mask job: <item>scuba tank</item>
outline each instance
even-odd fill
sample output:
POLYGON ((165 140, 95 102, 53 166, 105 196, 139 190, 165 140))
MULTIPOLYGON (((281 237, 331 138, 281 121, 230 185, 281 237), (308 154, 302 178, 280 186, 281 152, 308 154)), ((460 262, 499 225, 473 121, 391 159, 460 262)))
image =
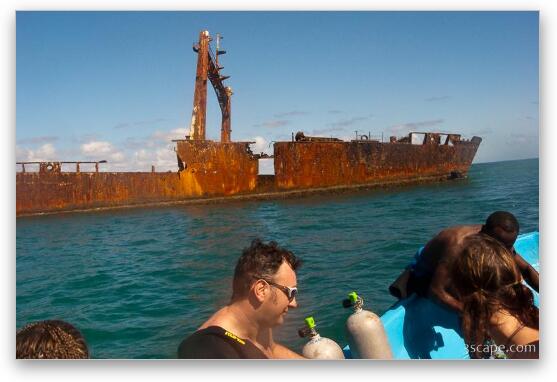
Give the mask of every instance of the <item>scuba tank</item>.
POLYGON ((353 307, 354 311, 348 318, 346 322, 346 332, 352 353, 354 358, 371 359, 392 359, 392 352, 382 323, 379 317, 371 311, 363 310, 363 299, 354 292, 348 293, 348 299, 343 300, 343 307, 348 308, 353 307))
POLYGON ((344 353, 338 344, 332 340, 319 335, 315 328, 316 325, 314 319, 310 316, 304 320, 306 324, 303 328, 299 329, 298 333, 300 337, 309 337, 309 342, 307 342, 303 348, 302 353, 304 357, 312 359, 344 359, 344 353))

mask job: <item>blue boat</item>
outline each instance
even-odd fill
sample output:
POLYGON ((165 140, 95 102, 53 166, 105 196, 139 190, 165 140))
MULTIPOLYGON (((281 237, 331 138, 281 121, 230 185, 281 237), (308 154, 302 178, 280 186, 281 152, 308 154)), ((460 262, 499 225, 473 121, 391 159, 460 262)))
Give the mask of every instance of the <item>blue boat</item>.
MULTIPOLYGON (((461 331, 458 315, 453 311, 426 298, 422 298, 412 294, 411 296, 396 303, 381 316, 392 351, 394 359, 468 359, 469 357, 461 331)), ((519 235, 515 244, 516 251, 539 272, 539 232, 519 235)), ((343 349, 346 358, 352 358, 349 345, 343 349)), ((534 291, 535 304, 539 307, 539 294, 534 291)))

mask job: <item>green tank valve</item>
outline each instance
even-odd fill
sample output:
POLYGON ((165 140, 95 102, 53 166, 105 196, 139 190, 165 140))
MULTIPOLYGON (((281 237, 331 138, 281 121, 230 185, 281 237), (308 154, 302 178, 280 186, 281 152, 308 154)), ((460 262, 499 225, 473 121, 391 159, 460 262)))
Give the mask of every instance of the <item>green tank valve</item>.
POLYGON ((316 325, 313 316, 309 316, 304 319, 305 325, 305 326, 299 329, 298 330, 298 335, 303 338, 306 337, 313 337, 317 335, 315 328, 316 325))
POLYGON ((313 329, 316 326, 315 323, 313 316, 308 316, 310 317, 306 317, 304 321, 309 329, 313 329))
POLYGON ((342 305, 344 308, 348 308, 353 307, 357 310, 362 308, 363 303, 363 298, 362 298, 354 291, 349 293, 348 294, 348 298, 342 301, 342 305))

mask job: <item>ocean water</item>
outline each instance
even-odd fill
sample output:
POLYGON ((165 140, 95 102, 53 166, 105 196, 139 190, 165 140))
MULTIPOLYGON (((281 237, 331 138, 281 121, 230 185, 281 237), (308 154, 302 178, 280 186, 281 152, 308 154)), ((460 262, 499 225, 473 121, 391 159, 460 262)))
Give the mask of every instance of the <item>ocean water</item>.
POLYGON ((276 340, 299 352, 306 340, 298 338, 297 331, 306 316, 313 315, 322 335, 345 345, 344 322, 349 314, 340 304, 348 292, 355 290, 364 297, 366 308, 381 314, 395 302, 386 289, 411 259, 416 249, 444 227, 459 224, 480 224, 494 210, 509 210, 518 217, 522 233, 539 230, 539 192, 538 159, 472 165, 467 180, 428 185, 410 186, 285 200, 237 202, 227 204, 166 207, 18 218, 16 232, 16 328, 32 321, 57 318, 71 322, 84 333, 93 358, 175 358, 178 344, 229 299, 234 266, 241 251, 256 237, 275 241, 297 254, 305 262, 298 274, 298 308, 289 311, 285 324, 275 331, 276 340))

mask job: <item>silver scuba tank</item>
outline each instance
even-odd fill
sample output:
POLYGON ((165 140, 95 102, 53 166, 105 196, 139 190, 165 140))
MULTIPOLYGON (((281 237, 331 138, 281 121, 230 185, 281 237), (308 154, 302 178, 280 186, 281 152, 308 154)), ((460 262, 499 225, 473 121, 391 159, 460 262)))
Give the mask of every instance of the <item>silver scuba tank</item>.
POLYGON ((392 359, 392 352, 382 323, 379 317, 374 313, 370 311, 362 309, 363 303, 363 299, 354 292, 348 293, 348 299, 343 300, 343 307, 348 308, 353 307, 354 312, 349 316, 346 322, 346 332, 352 354, 354 358, 369 359, 392 359))
POLYGON ((304 345, 302 353, 304 357, 312 359, 345 359, 344 354, 340 346, 334 341, 325 337, 321 337, 315 328, 316 326, 314 319, 310 316, 305 319, 305 326, 298 331, 299 337, 309 337, 309 341, 304 345))

